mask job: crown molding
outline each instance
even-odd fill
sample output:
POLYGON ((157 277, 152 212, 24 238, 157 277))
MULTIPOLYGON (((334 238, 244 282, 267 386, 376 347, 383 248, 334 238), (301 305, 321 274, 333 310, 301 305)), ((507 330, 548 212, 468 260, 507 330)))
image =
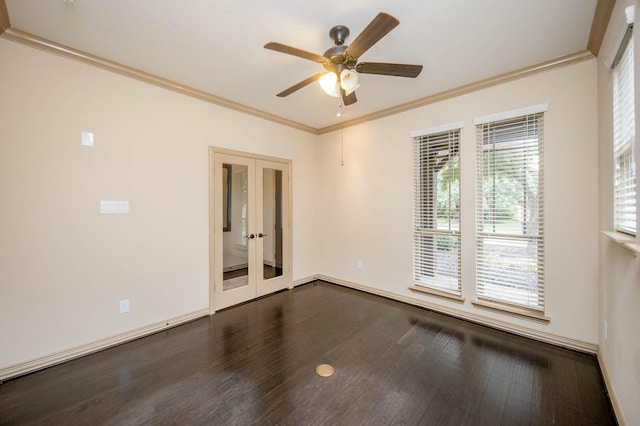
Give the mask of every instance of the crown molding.
POLYGON ((314 134, 318 134, 317 129, 309 126, 231 101, 191 87, 185 86, 173 81, 94 55, 37 36, 17 29, 7 28, 0 37, 71 59, 106 70, 113 72, 184 95, 257 117, 314 134))
POLYGON ((376 112, 365 116, 334 125, 319 129, 318 133, 323 134, 351 126, 378 119, 403 112, 449 99, 498 85, 515 80, 520 79, 561 67, 566 66, 595 58, 593 54, 587 50, 586 50, 554 59, 489 78, 465 85, 429 96, 413 101, 376 112))
POLYGON ((592 23, 590 34, 588 41, 587 48, 593 55, 597 57, 612 13, 615 5, 615 0, 598 0, 592 23))
POLYGON ((6 5, 5 0, 0 0, 0 35, 2 35, 5 31, 11 27, 8 12, 6 5))
POLYGON ((0 37, 55 54, 148 83, 184 95, 293 128, 313 134, 319 135, 403 112, 473 92, 561 67, 592 59, 597 55, 616 0, 598 0, 586 51, 582 51, 465 85, 353 119, 322 128, 317 128, 287 119, 225 99, 203 91, 112 61, 37 36, 11 27, 5 0, 0 0, 0 37))

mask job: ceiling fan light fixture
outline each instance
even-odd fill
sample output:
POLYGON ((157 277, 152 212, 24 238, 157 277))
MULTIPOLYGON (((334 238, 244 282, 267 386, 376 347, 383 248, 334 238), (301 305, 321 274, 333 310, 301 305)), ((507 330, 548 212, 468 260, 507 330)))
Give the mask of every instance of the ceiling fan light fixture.
POLYGON ((340 77, 341 86, 344 90, 347 96, 352 93, 360 87, 358 83, 358 77, 357 73, 348 69, 346 69, 341 72, 340 77))
POLYGON ((333 72, 329 72, 319 78, 319 83, 325 93, 331 96, 335 97, 339 97, 340 95, 338 80, 337 74, 333 72))
POLYGON ((276 42, 270 42, 264 45, 264 48, 310 60, 322 65, 325 70, 305 79, 277 94, 278 97, 285 97, 318 80, 324 92, 331 96, 341 98, 345 107, 357 102, 355 91, 359 88, 358 79, 358 74, 374 74, 390 76, 416 78, 422 70, 422 65, 403 64, 380 62, 358 62, 359 58, 382 38, 397 26, 399 22, 396 18, 381 11, 348 46, 344 44, 349 32, 346 26, 336 26, 332 28, 329 34, 335 45, 327 50, 322 56, 314 53, 276 42))

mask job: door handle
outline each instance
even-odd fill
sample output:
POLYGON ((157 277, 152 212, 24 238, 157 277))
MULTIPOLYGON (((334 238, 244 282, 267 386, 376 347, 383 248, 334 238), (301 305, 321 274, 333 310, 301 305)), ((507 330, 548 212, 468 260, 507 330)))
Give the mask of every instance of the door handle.
POLYGON ((268 236, 267 234, 259 233, 258 236, 260 238, 268 236))
POLYGON ((256 236, 253 234, 248 235, 250 236, 246 236, 243 238, 250 239, 254 239, 256 236))

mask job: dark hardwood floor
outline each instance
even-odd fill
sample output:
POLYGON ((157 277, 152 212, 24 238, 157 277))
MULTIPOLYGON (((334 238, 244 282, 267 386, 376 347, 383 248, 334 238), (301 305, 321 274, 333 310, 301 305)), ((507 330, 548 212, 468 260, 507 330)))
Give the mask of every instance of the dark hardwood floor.
POLYGON ((169 424, 190 425, 209 424, 362 425, 383 424, 474 425, 601 425, 616 424, 595 357, 526 339, 379 297, 317 281, 222 311, 209 317, 0 384, 0 424, 127 424, 169 424), (335 374, 327 378, 316 376, 315 367, 323 362, 334 366, 335 374))

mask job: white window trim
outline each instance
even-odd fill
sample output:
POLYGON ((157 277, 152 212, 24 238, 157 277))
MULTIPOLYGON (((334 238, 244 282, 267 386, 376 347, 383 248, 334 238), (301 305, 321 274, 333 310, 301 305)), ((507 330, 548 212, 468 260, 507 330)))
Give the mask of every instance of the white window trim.
MULTIPOLYGON (((637 101, 636 101, 634 121, 636 129, 635 141, 631 141, 630 149, 635 157, 636 167, 635 171, 636 187, 635 197, 636 203, 635 233, 626 233, 626 230, 618 228, 618 212, 615 205, 617 201, 616 189, 614 184, 613 203, 614 201, 613 214, 613 223, 610 224, 612 231, 603 230, 602 233, 607 236, 614 242, 621 245, 630 251, 635 256, 640 248, 640 229, 637 228, 640 223, 640 208, 639 210, 640 192, 638 185, 640 181, 640 161, 638 160, 640 153, 640 147, 638 143, 637 125, 638 109, 637 101)), ((632 42, 633 40, 635 31, 630 32, 634 24, 635 10, 635 6, 631 5, 624 9, 625 20, 609 60, 605 62, 611 73, 611 78, 615 80, 616 67, 623 54, 623 47, 626 49, 625 41, 631 32, 632 42)), ((614 89, 613 124, 613 134, 614 138, 613 157, 614 167, 620 157, 616 147, 617 141, 615 138, 616 130, 616 126, 615 103, 617 102, 615 98, 615 81, 613 81, 614 89)), ((637 74, 631 82, 631 84, 637 94, 638 87, 634 87, 638 80, 637 74)), ((618 173, 614 170, 613 178, 615 182, 618 173)), ((635 57, 635 52, 631 52, 635 57)), ((634 69, 634 64, 632 64, 632 69, 634 69)))
POLYGON ((457 122, 451 123, 429 128, 418 130, 412 131, 410 134, 411 138, 415 138, 417 137, 433 135, 434 134, 457 130, 464 128, 464 121, 457 122))
POLYGON ((612 242, 616 243, 622 247, 630 252, 634 257, 640 255, 640 245, 634 237, 630 235, 614 231, 601 231, 601 233, 609 238, 612 242))
POLYGON ((616 40, 616 43, 614 44, 615 48, 608 57, 606 61, 604 62, 607 67, 609 67, 610 71, 613 71, 613 66, 614 62, 619 50, 619 47, 622 43, 629 26, 629 25, 634 24, 635 6, 632 5, 625 8, 625 12, 626 18, 623 27, 619 29, 619 33, 616 40))
MULTIPOLYGON (((601 230, 601 233, 612 241, 628 251, 633 256, 640 254, 640 231, 636 237, 616 231, 601 230)), ((625 17, 624 24, 619 30, 619 34, 615 44, 615 48, 604 63, 609 67, 609 71, 613 74, 614 68, 613 66, 620 49, 619 49, 628 30, 629 25, 634 24, 635 12, 635 6, 631 5, 624 9, 625 17)), ((640 158, 640 149, 636 139, 636 158, 640 158)), ((640 162, 637 161, 636 177, 640 176, 640 162)), ((636 111, 636 117, 638 116, 636 111)), ((640 211, 639 218, 640 220, 640 211)))
MULTIPOLYGON (((545 322, 550 322, 549 318, 545 316, 546 308, 546 302, 541 309, 534 308, 508 303, 510 302, 486 298, 482 295, 477 294, 475 300, 471 302, 474 306, 499 311, 545 322)), ((476 128, 485 124, 524 117, 525 116, 548 112, 548 103, 536 105, 475 118, 473 122, 476 128)), ((545 282, 542 283, 542 292, 546 293, 545 282)), ((476 248, 478 241, 478 232, 476 228, 476 248)), ((544 171, 540 177, 543 183, 544 177, 544 171)), ((544 193, 544 184, 541 192, 544 193)), ((476 217, 476 226, 478 222, 476 217)), ((477 247, 476 249, 476 257, 477 255, 477 247)), ((544 236, 542 240, 544 243, 544 236)), ((544 135, 542 137, 544 141, 544 135)), ((476 191, 476 197, 478 196, 476 191)))
MULTIPOLYGON (((430 287, 414 284, 409 286, 410 290, 459 302, 464 303, 465 299, 462 295, 462 290, 461 271, 459 271, 459 283, 460 294, 456 294, 430 287)), ((410 132, 411 140, 413 144, 417 138, 429 136, 458 130, 459 132, 464 126, 464 121, 460 121, 423 129, 417 130, 410 132)), ((457 135, 459 139, 458 143, 461 144, 461 135, 457 135)), ((461 233, 459 233, 460 241, 461 243, 461 233)))
POLYGON ((544 312, 536 310, 504 303, 487 299, 479 298, 471 302, 473 306, 494 311, 510 314, 518 317, 538 321, 547 324, 552 320, 546 316, 544 312))
POLYGON ((473 123, 475 126, 489 123, 497 121, 501 121, 516 118, 523 116, 546 112, 548 111, 548 103, 544 103, 503 112, 492 114, 474 118, 473 123))

